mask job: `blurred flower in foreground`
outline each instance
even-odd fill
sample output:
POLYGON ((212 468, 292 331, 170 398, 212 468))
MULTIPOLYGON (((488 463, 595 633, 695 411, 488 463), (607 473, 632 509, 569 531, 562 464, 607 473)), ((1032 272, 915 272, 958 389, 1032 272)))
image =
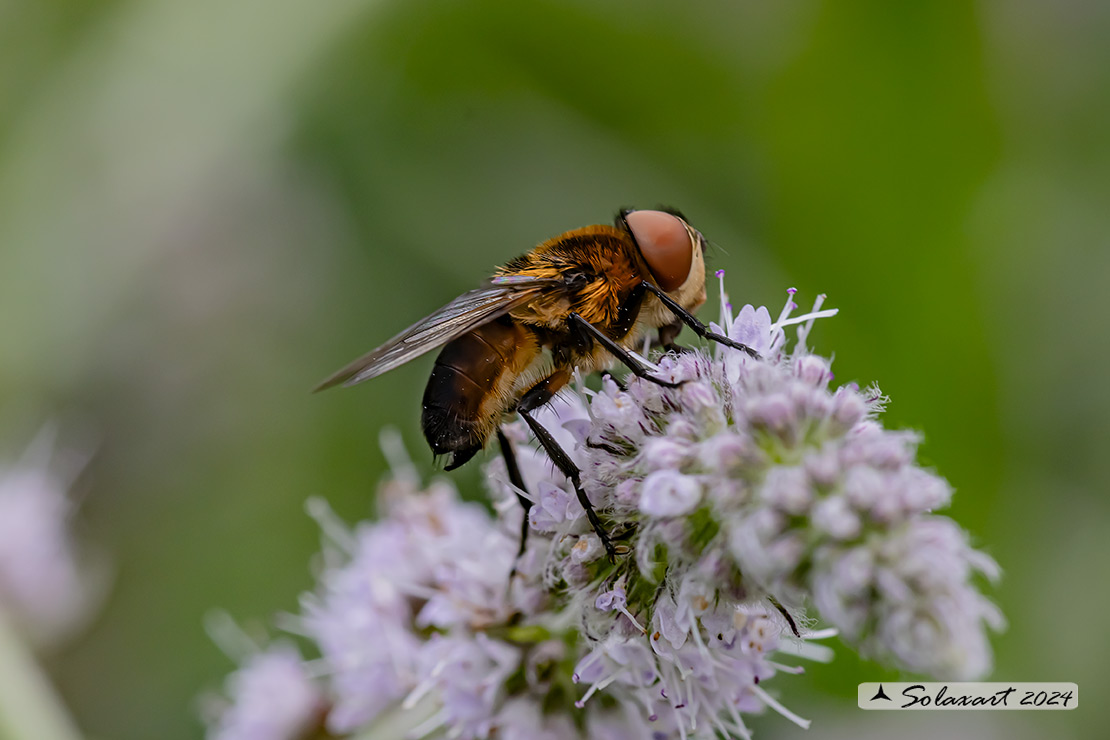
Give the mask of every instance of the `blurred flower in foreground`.
POLYGON ((56 644, 71 635, 86 623, 104 590, 103 570, 89 565, 72 538, 70 524, 73 505, 68 497, 69 475, 54 459, 52 435, 44 431, 19 462, 11 465, 0 463, 0 609, 30 643, 39 647, 56 644))
MULTIPOLYGON (((441 734, 451 738, 673 738, 750 737, 743 716, 770 708, 803 727, 809 725, 776 699, 785 684, 775 674, 802 672, 795 658, 829 660, 832 651, 812 641, 839 632, 869 655, 907 669, 944 677, 971 678, 989 671, 990 655, 983 625, 998 626, 1002 618, 969 582, 974 572, 996 576, 994 561, 971 549, 954 522, 928 513, 951 496, 946 482, 913 464, 916 435, 884 430, 876 420, 884 400, 877 390, 830 389, 829 361, 807 352, 805 342, 815 319, 836 312, 819 309, 795 318, 792 299, 774 322, 767 310, 745 306, 735 318, 725 300, 719 329, 761 352, 761 360, 718 346, 714 358, 698 352, 662 356, 655 374, 685 383, 673 389, 634 379, 626 389, 608 378, 597 392, 580 387, 543 410, 541 420, 581 467, 583 484, 619 554, 610 562, 571 488, 517 423, 507 425, 530 500, 528 549, 516 559, 521 511, 500 457, 486 466, 497 514, 459 499, 452 485, 439 480, 425 490, 393 437, 384 439, 395 474, 380 490, 381 519, 348 532, 318 500, 310 505, 328 537, 318 591, 306 597, 293 629, 314 642, 322 656, 309 664, 329 702, 325 728, 334 736, 369 737, 383 718, 410 710, 409 737, 441 734), (835 630, 812 631, 802 609, 809 603, 835 630), (799 324, 797 340, 788 352, 784 327, 799 324)), ((261 735, 218 735, 220 739, 256 740, 261 735)))
POLYGON ((228 702, 211 701, 208 711, 214 718, 208 734, 209 740, 296 740, 307 735, 320 725, 325 703, 320 690, 310 677, 298 651, 290 645, 279 643, 264 651, 253 652, 244 659, 240 668, 229 676, 226 683, 228 702))

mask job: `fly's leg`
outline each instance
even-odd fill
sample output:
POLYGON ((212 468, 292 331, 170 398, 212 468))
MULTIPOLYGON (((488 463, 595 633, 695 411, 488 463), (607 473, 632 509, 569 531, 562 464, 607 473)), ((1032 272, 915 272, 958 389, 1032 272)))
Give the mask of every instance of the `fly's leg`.
POLYGON ((795 636, 800 638, 800 633, 796 625, 794 620, 790 614, 780 602, 774 596, 769 596, 768 598, 770 602, 784 617, 788 623, 791 630, 795 636))
POLYGON ((671 382, 653 376, 643 364, 626 349, 599 329, 578 314, 573 312, 568 315, 568 322, 572 329, 580 331, 586 336, 600 344, 624 364, 638 377, 664 387, 675 388, 682 386, 682 382, 671 382))
POLYGON ((703 338, 715 341, 726 346, 746 352, 751 357, 759 359, 759 353, 744 344, 735 341, 721 334, 712 331, 678 303, 662 289, 647 281, 643 281, 643 285, 647 291, 652 293, 673 313, 696 333, 703 338))
MULTIPOLYGON (((639 315, 646 292, 645 284, 641 283, 634 286, 625 300, 619 307, 616 320, 611 327, 612 334, 622 336, 631 331, 639 315)), ((683 326, 680 320, 667 327, 659 329, 659 344, 669 350, 674 349, 678 352, 682 349, 673 344, 673 340, 683 326)), ((631 363, 625 356, 629 354, 618 345, 615 353, 629 368, 636 364, 634 357, 631 363)), ((627 391, 627 386, 609 371, 603 371, 602 376, 607 376, 617 384, 621 391, 627 391)), ((591 340, 605 341, 607 336, 598 339, 595 332, 589 330, 595 327, 580 327, 587 332, 591 340)), ((612 344, 606 342, 605 346, 612 351, 612 344)), ((630 211, 622 211, 621 218, 630 211)), ((642 377, 646 377, 638 373, 642 377)))
POLYGON ((610 560, 615 560, 615 550, 592 504, 582 488, 580 470, 570 457, 548 430, 536 421, 531 412, 550 401, 554 394, 569 381, 571 374, 569 369, 561 368, 534 386, 525 393, 518 404, 516 410, 524 420, 557 469, 570 480, 580 503, 594 532, 598 535, 610 560))
POLYGON ((533 418, 530 412, 518 408, 518 411, 529 427, 554 464, 571 482, 575 490, 577 497, 585 512, 592 528, 601 540, 607 554, 611 560, 615 559, 615 550, 594 508, 582 488, 579 469, 549 432, 533 418))
POLYGON ((516 490, 516 495, 524 513, 522 522, 519 549, 514 563, 513 570, 510 574, 510 580, 516 571, 516 561, 524 554, 526 545, 529 527, 529 515, 532 503, 525 495, 526 488, 511 444, 502 429, 498 426, 497 435, 500 449, 505 462, 509 480, 516 490))

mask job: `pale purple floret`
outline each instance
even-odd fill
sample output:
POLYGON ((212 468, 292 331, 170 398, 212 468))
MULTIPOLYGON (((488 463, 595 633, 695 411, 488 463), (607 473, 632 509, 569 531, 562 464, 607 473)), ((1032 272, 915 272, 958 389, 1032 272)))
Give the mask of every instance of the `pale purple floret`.
POLYGON ((320 723, 325 704, 321 690, 309 677, 297 649, 287 645, 276 645, 265 651, 249 656, 240 668, 228 677, 226 689, 230 703, 221 712, 207 733, 208 740, 301 740, 320 723))
POLYGON ((448 637, 434 633, 421 648, 419 666, 420 682, 412 695, 412 701, 434 689, 442 706, 439 716, 444 726, 451 728, 452 735, 467 738, 483 738, 489 736, 498 725, 500 706, 505 694, 504 685, 509 676, 518 669, 522 655, 520 649, 503 641, 489 638, 481 632, 448 637))
POLYGON ((700 483, 691 477, 683 475, 674 470, 657 470, 648 474, 642 484, 639 508, 646 515, 656 517, 672 517, 687 514, 694 510, 700 502, 702 492, 700 483))
POLYGON ((77 547, 70 528, 73 506, 68 496, 68 484, 52 458, 52 442, 45 433, 20 462, 12 466, 0 465, 0 609, 30 642, 37 645, 50 645, 62 641, 85 623, 102 592, 104 581, 97 569, 90 566, 77 547))

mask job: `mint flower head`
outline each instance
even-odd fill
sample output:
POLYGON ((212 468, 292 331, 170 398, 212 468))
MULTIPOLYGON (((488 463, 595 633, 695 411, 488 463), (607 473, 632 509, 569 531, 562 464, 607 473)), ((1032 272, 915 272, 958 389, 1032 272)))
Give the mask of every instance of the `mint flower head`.
POLYGON ((310 641, 320 657, 303 664, 323 697, 324 728, 331 737, 375 737, 400 723, 406 737, 652 740, 751 736, 746 718, 769 709, 804 727, 809 725, 781 700, 805 660, 830 660, 833 652, 817 641, 837 633, 870 657, 916 673, 955 678, 981 677, 991 666, 986 630, 1001 625, 1001 616, 972 584, 977 573, 994 579, 998 566, 968 545, 966 534, 950 520, 933 513, 952 496, 946 481, 914 463, 917 434, 884 429, 878 421, 885 399, 876 388, 832 387, 831 363, 806 348, 815 320, 836 313, 816 305, 800 316, 792 298, 778 315, 746 305, 733 317, 725 295, 718 331, 757 350, 759 360, 726 347, 657 356, 653 375, 682 384, 672 388, 645 381, 604 378, 598 391, 580 383, 535 414, 582 471, 581 481, 616 552, 611 558, 568 482, 518 422, 505 425, 525 490, 515 487, 500 456, 485 466, 494 509, 461 500, 451 484, 440 479, 424 487, 394 435, 382 437, 394 474, 380 489, 378 519, 348 530, 317 500, 309 505, 327 535, 319 582, 288 627, 310 641), (522 524, 528 531, 527 547, 517 555, 522 524), (519 497, 531 502, 526 521, 519 497))
POLYGON ((442 701, 443 723, 464 728, 475 738, 490 728, 501 685, 519 661, 519 647, 491 638, 487 631, 507 623, 515 608, 505 591, 517 546, 481 505, 461 502, 453 486, 441 480, 422 491, 408 462, 401 464, 398 476, 384 485, 379 494, 383 518, 349 533, 333 522, 322 502, 312 502, 313 513, 327 524, 338 565, 323 572, 320 590, 304 598, 301 629, 320 646, 322 669, 330 681, 334 706, 328 717, 328 729, 340 733, 351 732, 375 720, 385 710, 399 703, 413 705, 434 689, 442 701))
MULTIPOLYGON (((805 342, 816 319, 836 312, 821 310, 822 295, 808 314, 796 316, 793 292, 776 321, 765 308, 743 307, 735 318, 724 295, 720 331, 760 352, 760 360, 720 346, 713 357, 697 352, 662 357, 657 368, 663 379, 684 382, 677 390, 636 379, 625 390, 609 379, 590 399, 585 413, 563 422, 578 438, 585 489, 613 531, 628 533, 639 576, 662 571, 662 590, 674 594, 693 593, 710 604, 726 593, 743 603, 762 598, 797 616, 807 604, 867 656, 911 671, 944 678, 969 679, 986 675, 992 662, 984 627, 1001 627, 1001 615, 970 583, 974 573, 996 578, 999 570, 989 557, 972 549, 957 524, 930 512, 947 504, 952 492, 945 480, 915 464, 916 433, 885 430, 877 420, 886 400, 875 387, 862 391, 854 384, 831 389, 830 361, 808 351, 805 342), (784 327, 797 324, 797 339, 789 349, 784 327)), ((560 534, 571 537, 575 527, 564 527, 560 534)), ((573 562, 556 566, 573 570, 573 562)))

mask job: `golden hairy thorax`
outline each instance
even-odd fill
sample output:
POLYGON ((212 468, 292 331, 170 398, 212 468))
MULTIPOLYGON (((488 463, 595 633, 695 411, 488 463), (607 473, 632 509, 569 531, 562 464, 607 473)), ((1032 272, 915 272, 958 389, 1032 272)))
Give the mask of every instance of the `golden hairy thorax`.
MULTIPOLYGON (((616 331, 618 312, 634 288, 645 278, 650 279, 650 272, 631 237, 623 230, 608 225, 594 225, 571 231, 551 239, 496 271, 496 275, 526 275, 564 281, 570 276, 579 275, 585 279, 585 286, 572 292, 561 287, 546 291, 528 304, 513 310, 511 316, 522 323, 560 332, 565 330, 567 313, 574 311, 622 344, 631 347, 637 346, 645 333, 674 322, 677 318, 653 295, 645 295, 634 327, 624 332, 616 331)), ((700 248, 695 247, 690 272, 686 281, 670 294, 687 310, 694 312, 706 301, 704 257, 700 248)))
POLYGON ((525 324, 539 326, 558 332, 565 331, 567 315, 573 311, 611 336, 621 306, 642 278, 633 243, 626 233, 612 226, 594 225, 568 232, 543 243, 527 254, 512 261, 497 271, 496 275, 525 275, 562 281, 568 286, 545 291, 527 304, 512 311, 510 316, 525 324))

